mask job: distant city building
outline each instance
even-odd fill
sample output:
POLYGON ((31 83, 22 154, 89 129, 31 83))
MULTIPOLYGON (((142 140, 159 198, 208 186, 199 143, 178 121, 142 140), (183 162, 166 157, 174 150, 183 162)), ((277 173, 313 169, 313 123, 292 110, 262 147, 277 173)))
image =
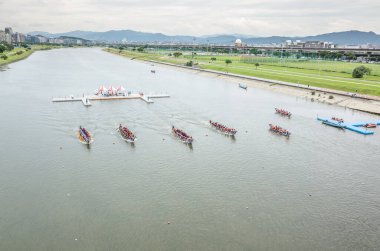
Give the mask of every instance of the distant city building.
POLYGON ((13 31, 11 27, 6 27, 5 29, 5 33, 12 35, 13 33, 13 31))
POLYGON ((12 42, 12 38, 10 34, 9 34, 4 31, 0 30, 0 42, 5 42, 10 44, 12 42))
POLYGON ((293 40, 286 40, 285 43, 285 47, 298 48, 304 48, 305 46, 305 42, 303 42, 299 40, 291 41, 293 40))
POLYGON ((29 35, 29 33, 26 37, 24 34, 17 32, 13 32, 12 28, 7 26, 4 30, 0 30, 0 42, 6 42, 10 44, 12 43, 17 44, 25 43, 25 42, 33 44, 47 44, 45 43, 54 44, 77 45, 91 45, 95 43, 96 42, 80 38, 63 36, 56 38, 51 38, 41 35, 29 35))
POLYGON ((47 43, 48 42, 48 38, 44 36, 40 35, 36 35, 35 38, 36 36, 36 41, 38 41, 38 43, 47 43))
POLYGON ((24 43, 26 39, 26 36, 24 34, 16 32, 17 33, 13 33, 12 36, 12 43, 24 43))
POLYGON ((0 42, 2 42, 6 40, 6 33, 4 31, 0 30, 0 42))
POLYGON ((74 37, 61 37, 61 40, 62 38, 64 44, 69 45, 80 45, 82 44, 82 40, 74 37))
POLYGON ((360 49, 360 46, 358 45, 345 45, 339 48, 352 49, 360 49))
POLYGON ((27 35, 26 40, 28 43, 35 43, 36 41, 36 37, 35 36, 27 35))
POLYGON ((239 48, 243 46, 242 40, 240 39, 236 39, 235 43, 235 47, 238 47, 239 48))
POLYGON ((40 35, 27 35, 26 40, 29 43, 39 44, 44 43, 64 45, 90 45, 95 43, 92 41, 74 37, 69 37, 63 36, 56 38, 51 38, 40 35))
POLYGON ((369 44, 365 44, 358 46, 362 49, 379 49, 380 47, 380 45, 378 45, 367 43, 369 44))
POLYGON ((319 49, 328 48, 335 48, 336 46, 336 45, 330 42, 320 41, 305 41, 305 42, 298 40, 293 41, 291 40, 286 40, 285 43, 285 47, 288 48, 317 48, 315 49, 321 48, 319 49))
POLYGON ((49 44, 64 44, 64 40, 60 38, 49 38, 48 41, 49 44))
POLYGON ((4 31, 0 30, 0 42, 6 42, 10 44, 13 43, 17 44, 22 43, 23 43, 26 41, 26 37, 24 34, 17 32, 13 32, 13 29, 10 27, 5 27, 4 31))

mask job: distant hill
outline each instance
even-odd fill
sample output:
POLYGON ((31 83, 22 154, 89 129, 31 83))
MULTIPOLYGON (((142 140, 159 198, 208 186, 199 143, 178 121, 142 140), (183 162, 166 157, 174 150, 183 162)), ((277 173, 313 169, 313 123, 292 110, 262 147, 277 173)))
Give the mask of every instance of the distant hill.
POLYGON ((69 39, 78 40, 82 40, 83 43, 91 42, 91 40, 86 39, 78 37, 73 36, 69 36, 61 35, 63 36, 59 36, 58 38, 63 39, 69 39))
POLYGON ((52 34, 48 32, 40 31, 35 31, 27 33, 29 35, 34 35, 32 36, 39 35, 45 36, 49 37, 52 37, 52 34))
POLYGON ((159 43, 186 43, 209 44, 231 44, 238 38, 242 39, 244 43, 251 44, 269 44, 276 43, 278 44, 287 40, 316 41, 326 41, 335 43, 341 45, 366 44, 368 43, 373 44, 380 45, 380 35, 373 32, 352 31, 336 32, 304 37, 288 37, 282 36, 260 37, 241 35, 214 35, 197 37, 189 36, 182 36, 178 35, 172 36, 159 33, 152 33, 129 30, 112 30, 103 32, 83 31, 78 30, 69 32, 52 34, 40 31, 32 32, 28 34, 35 35, 39 34, 50 37, 58 37, 62 36, 77 37, 90 40, 110 42, 124 41, 140 43, 156 42, 159 43))
POLYGON ((377 34, 373 32, 365 32, 354 30, 350 31, 329 33, 315 36, 311 36, 303 38, 305 40, 313 40, 332 41, 338 44, 367 44, 365 43, 379 44, 380 46, 380 35, 377 34))

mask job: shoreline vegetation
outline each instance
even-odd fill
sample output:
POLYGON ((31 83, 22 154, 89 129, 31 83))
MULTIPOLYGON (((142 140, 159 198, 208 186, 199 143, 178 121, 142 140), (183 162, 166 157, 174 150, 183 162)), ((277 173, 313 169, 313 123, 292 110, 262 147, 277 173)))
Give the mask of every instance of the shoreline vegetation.
MULTIPOLYGON (((318 79, 324 81, 324 76, 330 79, 346 83, 346 88, 340 88, 339 82, 335 88, 329 88, 323 85, 312 85, 310 82, 310 87, 300 82, 292 82, 287 79, 267 78, 260 76, 256 76, 245 71, 240 71, 240 64, 235 68, 231 67, 234 63, 234 59, 231 59, 232 63, 223 64, 210 65, 217 60, 211 60, 211 57, 217 58, 221 61, 229 56, 228 55, 212 56, 208 55, 207 57, 211 61, 197 60, 190 57, 193 61, 193 67, 186 67, 189 58, 185 56, 179 57, 169 56, 166 54, 151 53, 112 48, 105 48, 104 51, 129 58, 132 60, 138 60, 162 64, 171 67, 175 67, 180 70, 191 72, 196 72, 211 77, 215 77, 237 83, 241 83, 243 81, 250 86, 271 90, 308 99, 312 101, 316 101, 339 106, 370 113, 380 115, 380 76, 375 75, 363 80, 358 80, 351 78, 331 75, 321 75, 318 79), (373 91, 377 95, 369 95, 365 92, 360 92, 366 89, 373 91), (289 84, 279 84, 282 80, 289 84), (352 91, 353 86, 359 89, 357 90, 352 91), (357 84, 352 84, 353 81, 357 81, 357 84)), ((284 74, 290 75, 289 80, 298 78, 299 74, 305 74, 297 69, 292 69, 284 74), (294 76, 291 75, 294 71, 294 76)), ((376 65, 375 72, 380 71, 380 65, 376 65)), ((251 72, 257 70, 254 63, 251 72)), ((356 63, 354 65, 362 65, 356 63)), ((268 71, 267 67, 264 71, 268 71)))
POLYGON ((16 47, 10 51, 5 51, 0 55, 5 55, 7 59, 1 58, 0 59, 0 66, 4 66, 21 60, 25 59, 30 56, 33 52, 37 51, 55 49, 59 48, 63 48, 63 46, 51 45, 34 45, 28 48, 20 47, 16 47))

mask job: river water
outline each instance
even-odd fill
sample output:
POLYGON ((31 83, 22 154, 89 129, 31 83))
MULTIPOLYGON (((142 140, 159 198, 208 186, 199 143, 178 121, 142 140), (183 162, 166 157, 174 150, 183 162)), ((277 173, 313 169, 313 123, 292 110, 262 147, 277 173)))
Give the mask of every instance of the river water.
POLYGON ((349 121, 380 120, 377 116, 259 89, 251 88, 246 92, 230 82, 155 65, 156 74, 150 73, 151 65, 106 53, 98 49, 61 49, 34 53, 28 59, 12 64, 0 71, 0 250, 349 250, 374 250, 380 248, 380 128, 370 137, 321 125, 316 119, 317 115, 342 117, 349 121), (117 86, 124 85, 128 90, 169 93, 171 98, 156 99, 152 105, 140 100, 108 101, 93 101, 93 106, 86 108, 81 102, 63 103, 52 103, 50 98, 74 94, 92 93, 100 84, 117 86), (219 121, 238 129, 235 139, 218 134, 207 126, 208 119, 219 121), (125 124, 138 136, 138 142, 133 146, 121 140, 115 129, 119 123, 125 124), (195 140, 191 149, 170 135, 171 125, 175 125, 192 135, 195 140), (80 124, 94 134, 95 141, 89 148, 78 142, 75 133, 80 124), (278 124, 293 132, 289 139, 268 132, 268 123, 278 124), (274 114, 274 107, 283 107, 293 112, 291 120, 274 114))

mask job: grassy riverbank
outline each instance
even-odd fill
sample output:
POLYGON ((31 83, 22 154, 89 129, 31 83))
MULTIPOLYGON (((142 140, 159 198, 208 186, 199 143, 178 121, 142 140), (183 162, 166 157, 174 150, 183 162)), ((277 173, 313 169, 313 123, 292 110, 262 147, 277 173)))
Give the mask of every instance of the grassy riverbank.
POLYGON ((29 49, 28 49, 21 47, 14 48, 12 51, 6 51, 1 55, 6 55, 7 59, 3 60, 5 59, 0 58, 0 66, 12 63, 26 58, 32 54, 34 52, 40 50, 48 50, 57 48, 61 48, 61 46, 49 45, 34 45, 29 49))
POLYGON ((136 59, 145 60, 153 60, 181 65, 191 60, 200 68, 251 76, 294 83, 355 93, 380 96, 380 65, 376 64, 366 65, 372 69, 372 76, 367 76, 363 79, 356 79, 352 78, 351 73, 354 68, 361 65, 360 63, 355 63, 328 61, 319 61, 283 60, 271 58, 259 57, 246 57, 238 55, 218 55, 214 56, 206 55, 196 55, 193 57, 189 54, 182 55, 177 58, 173 56, 168 56, 169 52, 141 52, 129 50, 122 50, 110 48, 105 50, 112 53, 136 59), (229 66, 224 61, 229 58, 232 62, 229 66), (254 65, 259 62, 258 68, 254 65), (210 60, 213 56, 216 60, 210 60))

